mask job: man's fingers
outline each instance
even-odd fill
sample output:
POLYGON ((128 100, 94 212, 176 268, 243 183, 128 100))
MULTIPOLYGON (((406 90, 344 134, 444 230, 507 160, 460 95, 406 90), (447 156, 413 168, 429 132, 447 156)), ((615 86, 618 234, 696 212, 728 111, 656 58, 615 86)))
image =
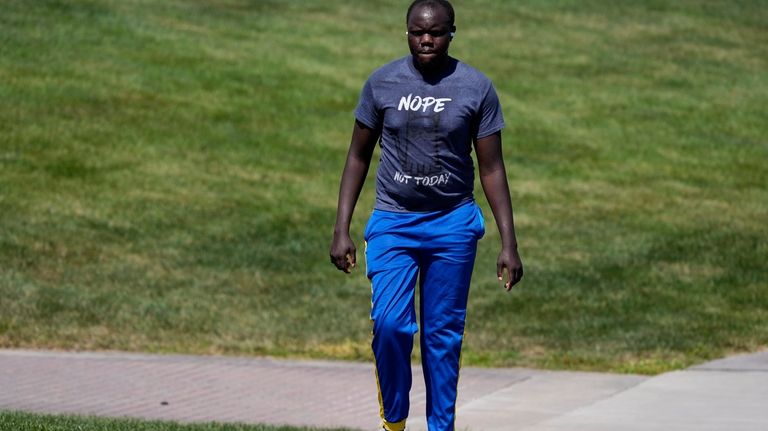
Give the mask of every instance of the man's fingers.
POLYGON ((523 275, 523 271, 522 267, 511 269, 507 265, 501 264, 499 266, 500 268, 498 272, 498 280, 502 283, 505 290, 510 291, 514 285, 515 285, 522 279, 523 275))
POLYGON ((499 264, 497 273, 499 282, 502 283, 505 289, 508 289, 509 281, 509 274, 510 276, 509 269, 505 266, 507 265, 499 264), (507 274, 506 280, 507 278, 507 282, 504 282, 504 275, 505 269, 507 274))
POLYGON ((523 268, 518 256, 508 256, 502 251, 499 256, 497 262, 497 274, 500 284, 508 291, 522 279, 523 273, 523 268))
POLYGON ((345 257, 344 266, 344 271, 347 273, 351 273, 351 269, 355 267, 356 266, 356 262, 354 253, 347 253, 345 257))
POLYGON ((343 257, 337 257, 334 263, 337 268, 338 269, 346 272, 347 270, 346 265, 347 267, 347 265, 343 257))
POLYGON ((349 246, 343 251, 334 251, 333 246, 330 255, 330 261, 337 269, 346 273, 350 273, 352 268, 356 267, 356 250, 354 246, 349 246))
POLYGON ((350 265, 348 261, 348 258, 337 256, 335 256, 331 255, 330 258, 331 262, 337 269, 348 273, 350 269, 348 269, 350 265))
POLYGON ((512 286, 516 285, 522 278, 523 276, 523 269, 522 267, 518 267, 513 271, 511 272, 507 290, 510 290, 512 286))

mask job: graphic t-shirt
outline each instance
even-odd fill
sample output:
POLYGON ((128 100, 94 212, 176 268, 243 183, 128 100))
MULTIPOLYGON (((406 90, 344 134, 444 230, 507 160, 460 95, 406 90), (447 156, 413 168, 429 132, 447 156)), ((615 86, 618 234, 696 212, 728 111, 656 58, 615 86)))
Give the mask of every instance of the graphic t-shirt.
POLYGON ((376 70, 364 85, 355 113, 356 119, 371 129, 381 130, 381 156, 376 178, 376 209, 397 212, 421 212, 447 209, 473 199, 474 167, 471 155, 472 141, 493 134, 505 126, 497 95, 490 80, 477 70, 452 58, 445 74, 427 82, 415 67, 411 55, 392 62, 376 70))

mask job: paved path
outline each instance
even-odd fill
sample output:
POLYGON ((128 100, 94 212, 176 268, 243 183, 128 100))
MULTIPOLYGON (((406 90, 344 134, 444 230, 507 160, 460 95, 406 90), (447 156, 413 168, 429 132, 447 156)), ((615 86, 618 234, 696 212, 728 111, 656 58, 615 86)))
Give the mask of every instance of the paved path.
MULTIPOLYGON (((195 421, 243 422, 378 429, 376 391, 372 368, 369 364, 323 361, 292 361, 257 358, 210 357, 116 353, 75 353, 0 349, 0 409, 58 413, 72 413, 195 421)), ((579 431, 692 430, 768 431, 768 352, 726 358, 686 370, 653 377, 577 372, 553 372, 518 368, 506 369, 463 368, 461 377, 457 430, 579 431)), ((409 431, 424 430, 424 388, 420 378, 415 378, 411 397, 413 415, 409 420, 409 431)))

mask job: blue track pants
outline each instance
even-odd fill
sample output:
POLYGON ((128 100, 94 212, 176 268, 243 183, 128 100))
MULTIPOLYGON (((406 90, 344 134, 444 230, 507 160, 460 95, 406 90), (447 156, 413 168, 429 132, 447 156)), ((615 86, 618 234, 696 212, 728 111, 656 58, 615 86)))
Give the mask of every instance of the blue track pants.
POLYGON ((430 431, 454 430, 455 410, 461 351, 469 288, 476 252, 477 241, 484 233, 483 215, 475 202, 471 201, 448 210, 423 213, 399 213, 377 210, 373 211, 365 230, 367 274, 372 284, 373 353, 376 361, 376 376, 379 389, 380 411, 384 428, 391 431, 403 431, 409 411, 409 395, 412 379, 410 362, 414 335, 418 329, 414 304, 414 295, 417 276, 419 281, 421 331, 420 344, 427 399, 426 415, 430 431))

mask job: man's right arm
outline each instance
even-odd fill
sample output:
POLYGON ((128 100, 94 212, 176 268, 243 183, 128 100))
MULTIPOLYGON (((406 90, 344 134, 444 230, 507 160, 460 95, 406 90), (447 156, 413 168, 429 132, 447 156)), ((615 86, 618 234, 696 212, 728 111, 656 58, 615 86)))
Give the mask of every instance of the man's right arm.
POLYGON ((337 212, 333 238, 330 249, 330 260, 340 270, 349 273, 356 262, 356 248, 349 234, 350 225, 353 212, 370 166, 372 155, 379 136, 379 132, 368 127, 356 120, 354 126, 350 145, 340 184, 337 212))

